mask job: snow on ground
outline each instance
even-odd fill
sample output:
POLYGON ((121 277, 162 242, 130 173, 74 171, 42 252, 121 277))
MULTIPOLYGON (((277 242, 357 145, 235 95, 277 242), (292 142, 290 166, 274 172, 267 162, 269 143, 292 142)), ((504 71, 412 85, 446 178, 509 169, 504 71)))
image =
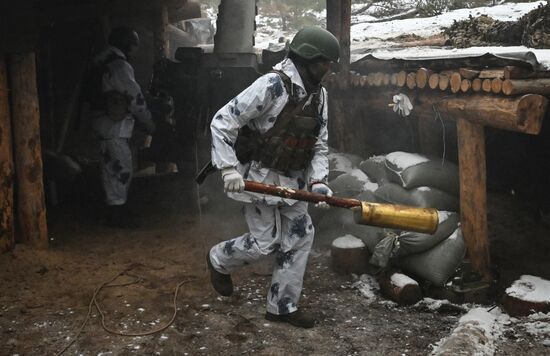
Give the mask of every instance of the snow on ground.
MULTIPOLYGON (((412 57, 416 58, 453 55, 481 55, 487 53, 503 53, 533 51, 540 62, 550 69, 550 50, 534 50, 523 47, 477 47, 465 49, 434 49, 422 47, 404 49, 398 52, 381 50, 399 45, 389 39, 405 35, 415 35, 423 37, 427 37, 440 34, 444 27, 449 27, 455 21, 466 19, 470 16, 476 17, 482 15, 487 15, 497 20, 506 21, 515 21, 546 1, 537 1, 529 3, 509 3, 493 6, 454 10, 433 17, 415 18, 374 23, 366 22, 377 19, 371 15, 380 10, 375 4, 361 14, 352 16, 351 37, 351 56, 352 62, 362 58, 368 50, 381 49, 373 53, 377 58, 386 59, 396 57, 403 58, 412 57)), ((283 49, 286 41, 291 41, 297 30, 283 31, 281 18, 276 16, 266 16, 260 13, 256 17, 257 29, 255 37, 255 47, 259 49, 269 49, 275 51, 283 49)), ((309 10, 308 14, 313 16, 322 23, 326 17, 326 11, 317 12, 309 10)), ((409 8, 414 0, 400 0, 398 5, 404 9, 409 8)), ((206 8, 205 11, 208 16, 215 19, 217 12, 217 8, 206 8)), ((359 9, 365 4, 353 4, 352 11, 359 9)))
POLYGON ((377 294, 380 290, 380 286, 374 277, 366 274, 363 274, 357 278, 357 279, 353 284, 353 288, 356 288, 362 295, 366 300, 366 304, 369 304, 377 300, 377 294))
MULTIPOLYGON (((540 5, 545 3, 545 1, 539 1, 530 3, 510 3, 489 7, 483 7, 467 9, 459 9, 447 12, 437 16, 422 18, 415 18, 374 23, 369 23, 365 22, 352 25, 351 30, 351 34, 352 46, 358 47, 357 42, 363 42, 373 38, 380 39, 387 39, 412 34, 423 37, 429 37, 441 33, 444 27, 449 27, 455 21, 465 20, 470 16, 476 17, 483 15, 487 15, 496 20, 507 21, 516 21, 522 16, 540 5)), ((362 21, 367 21, 370 19, 366 17, 362 21)))
POLYGON ((502 325, 509 322, 509 317, 501 312, 498 307, 489 312, 484 308, 474 308, 460 318, 458 325, 449 336, 441 340, 434 348, 431 355, 450 355, 457 354, 480 355, 493 355, 496 348, 496 342, 503 333, 502 325))

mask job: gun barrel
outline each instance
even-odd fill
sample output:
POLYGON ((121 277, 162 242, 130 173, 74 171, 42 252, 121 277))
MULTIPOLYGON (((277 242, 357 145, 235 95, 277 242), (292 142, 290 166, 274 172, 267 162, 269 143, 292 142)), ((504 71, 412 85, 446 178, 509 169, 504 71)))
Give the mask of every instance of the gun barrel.
POLYGON ((437 229, 439 222, 437 209, 412 207, 400 205, 386 204, 380 204, 362 201, 360 208, 354 208, 354 214, 355 222, 359 224, 400 229, 424 233, 433 234, 437 229))
POLYGON ((277 196, 284 198, 310 202, 312 203, 325 202, 330 205, 345 208, 352 209, 355 213, 355 222, 361 224, 400 229, 425 233, 434 233, 438 226, 438 214, 436 209, 422 208, 388 204, 381 204, 337 197, 330 197, 320 194, 273 185, 266 184, 250 181, 245 181, 245 190, 252 192, 277 196))

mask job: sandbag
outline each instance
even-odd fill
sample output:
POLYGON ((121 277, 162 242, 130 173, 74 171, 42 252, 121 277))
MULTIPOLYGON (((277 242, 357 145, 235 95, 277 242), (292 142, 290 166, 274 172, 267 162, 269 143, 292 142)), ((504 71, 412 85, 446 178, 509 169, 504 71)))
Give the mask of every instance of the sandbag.
POLYGON ((366 174, 359 169, 352 169, 349 173, 343 174, 339 176, 335 179, 329 183, 329 187, 332 189, 334 196, 345 198, 351 198, 364 191, 373 191, 377 189, 378 185, 370 181, 366 174))
POLYGON ((422 252, 428 250, 449 237, 457 228, 460 221, 459 215, 453 212, 439 211, 439 224, 435 234, 427 234, 415 232, 402 232, 397 238, 396 247, 392 255, 396 257, 402 257, 413 254, 422 252))
POLYGON ((393 234, 390 234, 385 237, 377 244, 372 252, 372 255, 369 263, 378 267, 385 268, 388 264, 393 252, 397 240, 397 236, 393 234))
POLYGON ((458 227, 453 234, 446 239, 429 250, 421 253, 415 254, 400 258, 393 259, 392 262, 398 266, 406 273, 415 276, 432 283, 436 286, 444 286, 457 268, 464 257, 465 251, 465 245, 461 230, 458 227))
POLYGON ((433 187, 419 187, 408 190, 395 183, 387 183, 375 190, 375 196, 378 203, 385 203, 406 205, 419 207, 432 208, 445 211, 459 211, 459 200, 457 197, 433 187))
POLYGON ((329 165, 329 181, 331 181, 340 175, 346 173, 350 172, 353 168, 351 161, 345 155, 331 149, 328 155, 329 165))
POLYGON ((386 183, 377 189, 374 193, 377 203, 385 203, 406 205, 413 206, 415 205, 412 195, 406 189, 399 185, 394 183, 386 183))
POLYGON ((352 166, 352 168, 357 168, 359 165, 363 160, 360 156, 348 153, 341 153, 341 155, 342 155, 349 160, 352 166))
POLYGON ((458 196, 459 192, 459 175, 457 165, 446 160, 443 164, 440 158, 431 160, 427 157, 422 155, 404 152, 394 152, 386 155, 385 165, 388 177, 391 182, 398 184, 408 189, 424 186, 430 186, 458 196))
POLYGON ((409 191, 414 202, 414 206, 429 208, 433 208, 444 211, 449 211, 458 212, 460 204, 459 199, 453 195, 436 188, 430 187, 417 187, 419 188, 414 188, 409 191))
POLYGON ((388 182, 388 178, 386 169, 385 164, 385 156, 373 156, 368 159, 363 161, 359 164, 359 168, 368 176, 370 180, 379 184, 384 184, 388 182))

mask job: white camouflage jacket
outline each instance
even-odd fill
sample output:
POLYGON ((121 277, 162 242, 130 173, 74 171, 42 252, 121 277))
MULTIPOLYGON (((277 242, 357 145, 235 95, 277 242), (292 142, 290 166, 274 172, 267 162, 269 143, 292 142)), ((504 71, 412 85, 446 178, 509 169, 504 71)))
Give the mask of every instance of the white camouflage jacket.
POLYGON ((122 51, 115 47, 109 46, 94 59, 96 63, 104 60, 113 53, 125 59, 116 59, 107 64, 108 72, 103 76, 102 85, 103 92, 114 90, 127 95, 130 99, 129 112, 126 118, 120 121, 112 121, 106 114, 102 112, 95 113, 93 120, 93 127, 102 139, 125 138, 131 138, 134 125, 135 118, 151 131, 155 128, 144 97, 141 88, 135 79, 133 67, 126 61, 126 57, 122 51))
MULTIPOLYGON (((261 163, 254 161, 243 165, 238 160, 233 146, 236 140, 240 128, 246 125, 263 134, 273 126, 277 117, 290 99, 280 75, 273 73, 269 73, 259 78, 251 85, 218 111, 211 122, 212 144, 212 164, 219 169, 234 167, 242 174, 245 179, 268 184, 273 184, 295 189, 307 189, 314 182, 327 182, 329 169, 327 156, 328 152, 328 133, 327 126, 328 114, 326 89, 322 89, 319 111, 322 111, 321 120, 321 129, 316 143, 314 147, 314 156, 308 168, 302 171, 291 171, 288 177, 268 168, 262 167, 261 163)), ((303 99, 307 94, 297 69, 291 60, 287 58, 273 68, 284 72, 296 86, 298 98, 303 99)), ((275 205, 283 203, 291 205, 297 201, 252 193, 243 193, 230 193, 229 196, 236 200, 248 202, 261 202, 271 205, 275 205)))

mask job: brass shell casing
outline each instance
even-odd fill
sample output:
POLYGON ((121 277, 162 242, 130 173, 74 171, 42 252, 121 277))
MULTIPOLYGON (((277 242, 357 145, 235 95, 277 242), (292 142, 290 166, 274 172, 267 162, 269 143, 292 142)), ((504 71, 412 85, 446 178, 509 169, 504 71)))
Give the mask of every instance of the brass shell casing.
POLYGON ((399 229, 424 233, 433 234, 437 229, 439 222, 437 209, 412 207, 399 205, 370 203, 371 202, 361 202, 361 207, 354 208, 354 214, 355 222, 360 224, 399 229))

